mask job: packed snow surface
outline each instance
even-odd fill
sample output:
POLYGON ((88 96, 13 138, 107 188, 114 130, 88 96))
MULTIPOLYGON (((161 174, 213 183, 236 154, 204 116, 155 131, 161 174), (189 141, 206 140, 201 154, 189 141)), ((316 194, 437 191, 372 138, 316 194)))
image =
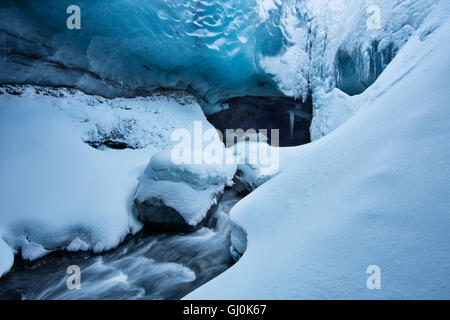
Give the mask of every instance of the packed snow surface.
POLYGON ((183 128, 192 132, 195 121, 202 123, 204 128, 212 128, 193 96, 177 94, 162 95, 156 94, 147 98, 109 100, 94 96, 88 96, 75 90, 61 89, 48 89, 37 87, 5 87, 0 89, 0 147, 3 151, 0 160, 0 201, 1 205, 0 224, 0 274, 6 272, 13 262, 12 253, 20 253, 23 258, 33 260, 55 249, 103 251, 116 247, 127 234, 137 232, 142 225, 131 212, 132 197, 139 182, 139 178, 152 155, 156 152, 172 145, 171 134, 175 128, 183 128), (136 149, 114 150, 106 148, 102 151, 91 147, 84 141, 97 139, 99 131, 115 137, 136 149), (132 123, 124 127, 123 123, 132 123))
MULTIPOLYGON (((325 137, 309 145, 296 148, 296 158, 286 170, 242 200, 232 209, 231 217, 246 230, 248 239, 247 250, 239 262, 220 276, 187 296, 191 299, 412 299, 449 298, 450 250, 449 234, 450 226, 450 129, 448 122, 450 115, 450 41, 449 3, 442 2, 414 34, 374 84, 365 92, 351 101, 359 104, 356 112, 345 123, 325 137), (378 266, 381 271, 381 290, 368 290, 368 266, 378 266)), ((413 2, 405 1, 401 6, 414 6, 413 2)), ((331 99, 331 103, 340 103, 341 99, 331 99)))

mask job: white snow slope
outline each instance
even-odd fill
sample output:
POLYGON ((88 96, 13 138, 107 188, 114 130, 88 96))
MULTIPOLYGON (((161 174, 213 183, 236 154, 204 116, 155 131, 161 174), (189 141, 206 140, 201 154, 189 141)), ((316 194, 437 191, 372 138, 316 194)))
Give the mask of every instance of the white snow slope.
POLYGON ((146 98, 110 100, 86 95, 74 90, 24 87, 13 89, 0 89, 0 214, 0 276, 9 270, 13 262, 13 253, 20 253, 24 259, 36 259, 55 249, 103 251, 116 247, 127 234, 137 232, 141 225, 131 212, 132 197, 138 184, 138 178, 154 153, 171 145, 170 136, 174 128, 185 128, 192 132, 195 121, 201 121, 204 129, 212 128, 193 97, 184 97, 156 95, 146 98), (112 133, 122 137, 123 141, 141 149, 111 150, 97 150, 82 141, 98 138, 99 133, 104 134, 112 133), (22 94, 18 95, 6 93, 15 91, 22 94))
POLYGON ((239 262, 220 276, 188 295, 187 299, 374 299, 450 298, 450 87, 449 3, 442 5, 411 37, 393 61, 371 87, 354 100, 360 104, 358 111, 345 123, 327 136, 309 145, 298 147, 296 161, 287 169, 240 202, 232 209, 231 218, 244 227, 248 234, 248 248, 239 262), (381 290, 369 290, 365 284, 369 276, 366 271, 371 264, 381 268, 381 290))

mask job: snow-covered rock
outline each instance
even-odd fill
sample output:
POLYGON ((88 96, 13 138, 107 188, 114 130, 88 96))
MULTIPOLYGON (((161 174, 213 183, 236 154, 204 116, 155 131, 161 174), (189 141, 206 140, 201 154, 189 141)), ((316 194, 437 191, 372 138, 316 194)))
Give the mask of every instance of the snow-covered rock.
POLYGON ((238 192, 242 192, 244 191, 251 192, 261 185, 266 182, 279 173, 280 169, 279 158, 279 148, 270 146, 266 141, 241 141, 230 147, 233 151, 237 158, 238 164, 235 180, 238 192))
MULTIPOLYGON (((233 180, 236 170, 236 165, 231 154, 220 141, 216 141, 217 146, 222 153, 213 153, 218 158, 210 164, 204 162, 194 163, 178 163, 174 154, 175 148, 162 151, 153 156, 142 177, 134 198, 135 203, 141 220, 147 223, 163 225, 167 228, 180 228, 193 229, 205 219, 210 209, 215 206, 225 187, 233 185, 233 180), (225 153, 229 154, 230 164, 225 163, 226 157, 225 153)), ((195 152, 203 153, 203 149, 192 149, 193 159, 195 152)))
POLYGON ((229 147, 229 151, 233 152, 236 158, 237 165, 237 171, 234 180, 236 184, 235 186, 238 192, 251 192, 283 171, 295 163, 295 148, 281 148, 272 146, 267 143, 268 139, 264 134, 260 133, 255 134, 251 133, 246 133, 237 139, 237 143, 229 147))
MULTIPOLYGON (((247 250, 238 263, 217 278, 188 295, 188 299, 449 299, 450 287, 447 280, 450 273, 450 245, 449 241, 450 219, 450 127, 448 123, 450 94, 450 44, 447 37, 450 32, 450 3, 443 1, 403 47, 374 84, 354 101, 363 103, 349 120, 325 137, 309 145, 295 148, 295 163, 238 203, 231 212, 231 217, 247 231, 247 250), (381 269, 381 290, 370 290, 367 285, 373 264, 381 269)), ((413 4, 408 0, 402 5, 413 4)))
POLYGON ((103 251, 116 247, 127 234, 137 232, 143 225, 132 212, 132 198, 149 158, 156 152, 172 145, 171 136, 174 129, 182 128, 192 132, 195 122, 201 123, 204 128, 211 128, 200 107, 193 98, 179 99, 170 95, 158 94, 145 98, 111 100, 83 94, 76 90, 7 86, 0 89, 0 148, 2 152, 0 159, 0 202, 1 206, 0 221, 0 275, 8 270, 12 262, 11 252, 20 253, 24 259, 36 259, 56 249, 103 251), (106 148, 102 151, 91 147, 87 142, 95 140, 99 131, 106 132, 117 132, 121 142, 137 149, 114 150, 106 148), (134 121, 134 126, 125 128, 120 123, 134 121))

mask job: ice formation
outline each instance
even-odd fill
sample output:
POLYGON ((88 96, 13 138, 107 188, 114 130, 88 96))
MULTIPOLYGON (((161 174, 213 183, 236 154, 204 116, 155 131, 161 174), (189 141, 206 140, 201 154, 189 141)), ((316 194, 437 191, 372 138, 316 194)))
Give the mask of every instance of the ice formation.
POLYGON ((348 94, 360 93, 373 83, 438 1, 345 0, 262 0, 186 1, 170 0, 158 1, 148 0, 137 3, 124 0, 110 2, 105 0, 93 1, 79 0, 82 20, 80 30, 68 30, 66 24, 68 3, 64 1, 21 2, 6 0, 0 4, 0 17, 1 69, 0 82, 76 87, 86 92, 110 97, 143 95, 158 87, 185 89, 194 92, 205 110, 209 113, 220 110, 222 102, 232 97, 251 96, 286 95, 304 99, 318 88, 325 88, 326 93, 336 86, 348 94), (366 10, 374 5, 379 9, 383 28, 371 28, 367 25, 372 13, 366 10))
POLYGON ((68 1, 21 2, 7 0, 0 3, 0 39, 2 56, 0 82, 76 87, 84 91, 110 97, 117 96, 133 96, 146 93, 157 87, 188 89, 195 92, 205 109, 217 108, 216 104, 230 97, 245 95, 275 95, 280 94, 273 81, 262 69, 259 62, 262 56, 277 54, 283 47, 284 35, 278 27, 281 17, 277 10, 278 2, 268 5, 271 1, 242 0, 206 1, 191 0, 187 1, 169 0, 158 1, 148 0, 137 2, 123 0, 112 2, 105 0, 93 1, 81 0, 77 2, 81 10, 81 30, 67 30, 66 25, 68 1))

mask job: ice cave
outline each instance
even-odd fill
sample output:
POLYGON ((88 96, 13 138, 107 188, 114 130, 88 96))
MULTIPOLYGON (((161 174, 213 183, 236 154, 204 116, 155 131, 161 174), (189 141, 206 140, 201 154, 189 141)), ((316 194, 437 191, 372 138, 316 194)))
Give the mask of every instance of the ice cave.
POLYGON ((229 299, 233 300, 386 299, 450 299, 450 129, 450 2, 446 0, 51 0, 1 0, 0 11, 0 299, 45 300, 147 299, 180 300, 229 299), (369 270, 379 270, 383 280, 371 288, 368 282, 369 270), (81 282, 71 287, 67 270, 81 270, 81 282))

